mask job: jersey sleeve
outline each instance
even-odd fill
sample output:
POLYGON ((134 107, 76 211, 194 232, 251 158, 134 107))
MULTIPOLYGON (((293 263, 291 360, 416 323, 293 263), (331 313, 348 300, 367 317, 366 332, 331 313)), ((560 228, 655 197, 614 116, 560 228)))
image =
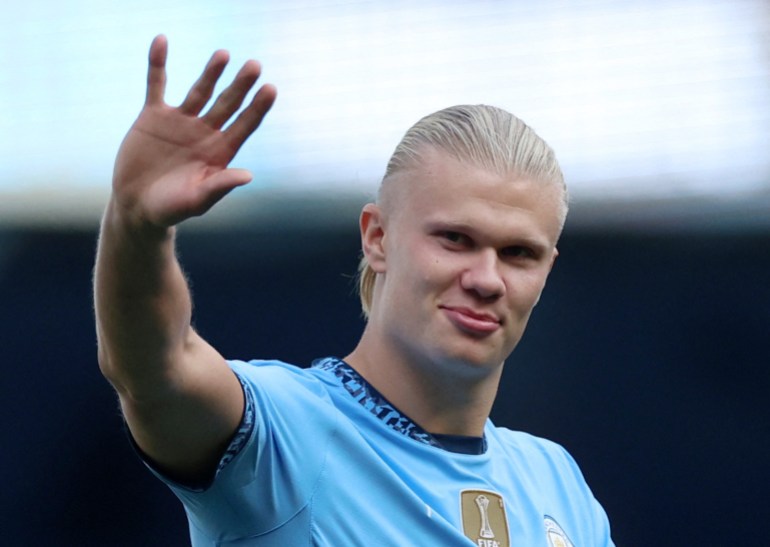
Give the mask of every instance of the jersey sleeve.
POLYGON ((278 362, 260 361, 229 361, 229 365, 241 382, 244 394, 244 413, 240 426, 222 457, 212 481, 206 485, 180 484, 165 476, 146 462, 154 474, 169 486, 185 507, 193 536, 205 536, 214 544, 259 535, 280 526, 290 520, 308 504, 322 471, 331 437, 336 427, 336 412, 324 387, 297 367, 278 362))

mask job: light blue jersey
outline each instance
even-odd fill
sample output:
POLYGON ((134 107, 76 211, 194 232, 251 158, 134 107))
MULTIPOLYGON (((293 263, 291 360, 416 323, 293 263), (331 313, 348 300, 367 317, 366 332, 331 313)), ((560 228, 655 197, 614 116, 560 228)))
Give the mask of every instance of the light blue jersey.
POLYGON ((247 404, 242 425, 210 486, 196 490, 166 481, 186 507, 193 546, 381 546, 582 547, 612 545, 607 517, 587 486, 573 459, 558 444, 486 423, 484 453, 476 455, 456 453, 441 448, 432 436, 399 412, 351 368, 338 359, 327 358, 307 370, 276 361, 229 362, 243 385, 247 404))

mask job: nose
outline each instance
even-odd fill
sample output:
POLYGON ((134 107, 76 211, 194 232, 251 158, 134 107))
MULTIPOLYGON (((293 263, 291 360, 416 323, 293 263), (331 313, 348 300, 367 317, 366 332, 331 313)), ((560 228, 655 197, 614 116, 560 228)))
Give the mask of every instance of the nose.
POLYGON ((469 256, 469 263, 462 273, 460 281, 463 289, 474 292, 481 298, 485 300, 495 299, 504 295, 506 290, 506 286, 503 278, 500 273, 499 266, 499 259, 495 249, 481 249, 469 256))

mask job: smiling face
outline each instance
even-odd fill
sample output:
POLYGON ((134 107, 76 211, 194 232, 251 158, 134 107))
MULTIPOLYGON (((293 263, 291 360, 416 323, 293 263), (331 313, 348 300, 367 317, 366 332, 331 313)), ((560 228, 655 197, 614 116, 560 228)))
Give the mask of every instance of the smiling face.
POLYGON ((499 174, 456 159, 443 151, 423 150, 422 161, 392 177, 383 188, 381 206, 367 205, 362 216, 364 250, 369 264, 377 274, 369 325, 394 353, 393 357, 409 362, 481 371, 498 368, 513 350, 523 334, 532 310, 539 298, 557 253, 556 246, 564 216, 563 190, 559 185, 499 174))

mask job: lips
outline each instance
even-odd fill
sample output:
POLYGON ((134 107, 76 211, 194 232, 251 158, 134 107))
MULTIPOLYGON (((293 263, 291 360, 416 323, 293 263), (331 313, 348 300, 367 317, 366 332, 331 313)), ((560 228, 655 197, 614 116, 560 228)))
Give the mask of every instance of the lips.
POLYGON ((491 314, 477 311, 463 307, 440 306, 453 324, 461 330, 476 335, 484 335, 493 333, 501 327, 501 321, 495 316, 491 314))

